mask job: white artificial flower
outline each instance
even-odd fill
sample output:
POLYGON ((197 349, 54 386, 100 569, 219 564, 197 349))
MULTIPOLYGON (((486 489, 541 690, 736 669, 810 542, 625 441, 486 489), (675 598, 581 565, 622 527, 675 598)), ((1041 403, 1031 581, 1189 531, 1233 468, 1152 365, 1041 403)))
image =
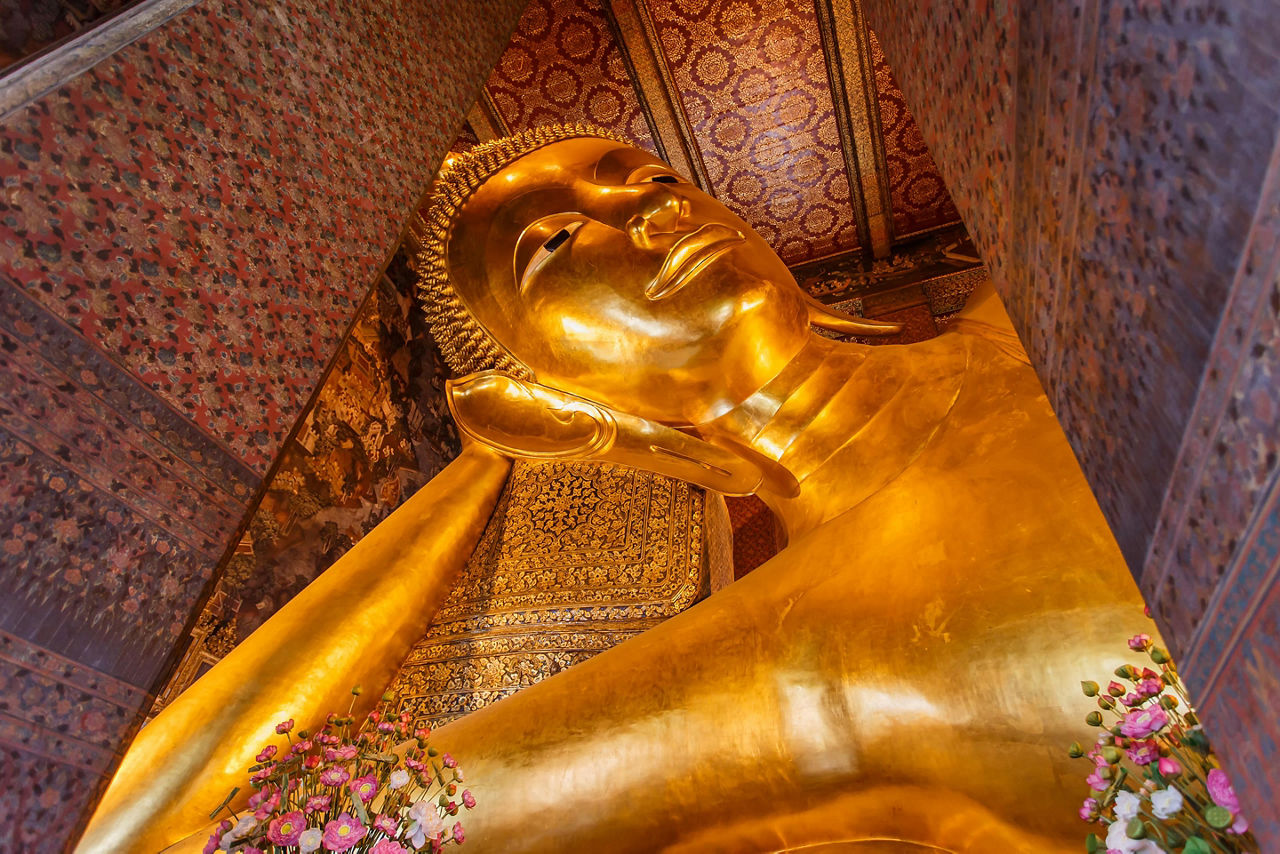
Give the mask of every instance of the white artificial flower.
POLYGON ((394 790, 402 787, 408 783, 410 779, 408 772, 401 768, 397 768, 391 773, 388 783, 389 788, 394 790))
POLYGON ((1167 819, 1179 812, 1183 805, 1183 796, 1176 788, 1167 788, 1153 792, 1150 798, 1154 815, 1160 819, 1167 819))
POLYGON ((1124 825, 1137 816, 1141 803, 1141 798, 1129 791, 1120 791, 1115 795, 1114 811, 1117 824, 1124 825))
POLYGON ((311 828, 304 831, 300 836, 298 840, 299 850, 302 854, 307 854, 318 849, 322 843, 323 835, 321 830, 316 828, 311 828))
POLYGON ((1156 843, 1149 839, 1131 839, 1127 835, 1125 826, 1127 822, 1115 821, 1109 826, 1106 841, 1107 850, 1119 852, 1123 854, 1167 854, 1156 843))
POLYGON ((408 816, 412 822, 405 833, 416 849, 424 847, 427 839, 444 832, 444 824, 438 813, 435 803, 427 799, 423 799, 413 804, 408 810, 408 816))
POLYGON ((220 847, 228 851, 232 844, 251 833, 258 823, 258 820, 251 815, 246 815, 238 820, 235 826, 226 832, 223 836, 220 842, 220 847))

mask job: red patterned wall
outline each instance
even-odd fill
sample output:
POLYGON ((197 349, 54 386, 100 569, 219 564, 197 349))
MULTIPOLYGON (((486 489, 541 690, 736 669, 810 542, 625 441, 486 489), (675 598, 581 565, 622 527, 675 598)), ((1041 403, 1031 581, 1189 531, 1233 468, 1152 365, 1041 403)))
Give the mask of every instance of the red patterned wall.
POLYGON ((532 0, 518 23, 517 30, 485 86, 502 117, 513 132, 553 122, 584 121, 623 132, 643 148, 656 153, 651 133, 632 84, 620 49, 598 0, 532 0))
POLYGON ((813 5, 795 0, 756 5, 736 0, 657 0, 649 4, 665 54, 701 151, 715 194, 770 242, 788 264, 797 264, 856 248, 859 240, 813 5))
POLYGON ((922 231, 960 221, 959 214, 901 91, 874 32, 868 32, 885 148, 890 190, 894 239, 900 240, 922 231))
POLYGON ((0 448, 0 766, 7 772, 0 796, 0 851, 51 852, 63 849, 123 749, 211 574, 384 261, 519 15, 519 0, 487 0, 464 6, 413 0, 401 3, 204 0, 4 118, 0 143, 0 448))

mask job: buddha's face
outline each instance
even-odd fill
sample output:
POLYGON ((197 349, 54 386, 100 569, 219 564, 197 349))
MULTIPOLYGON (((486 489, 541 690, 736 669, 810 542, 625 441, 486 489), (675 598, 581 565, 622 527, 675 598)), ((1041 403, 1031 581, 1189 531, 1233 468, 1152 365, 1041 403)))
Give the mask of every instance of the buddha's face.
POLYGON ((462 209, 447 247, 450 276, 469 309, 540 381, 648 418, 669 423, 702 424, 745 400, 782 370, 809 338, 806 303, 793 277, 771 248, 740 218, 646 152, 612 141, 585 137, 547 145, 513 162, 482 185, 462 209))

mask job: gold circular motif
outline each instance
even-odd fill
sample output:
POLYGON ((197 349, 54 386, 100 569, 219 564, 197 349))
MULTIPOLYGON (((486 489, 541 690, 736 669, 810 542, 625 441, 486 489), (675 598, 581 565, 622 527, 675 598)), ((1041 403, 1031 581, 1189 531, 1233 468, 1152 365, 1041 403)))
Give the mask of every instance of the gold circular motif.
POLYGON ((750 34, 758 25, 757 16, 752 6, 744 2, 733 2, 725 6, 719 17, 720 28, 724 35, 732 40, 739 40, 750 34))
POLYGON ((702 52, 694 61, 694 71, 698 78, 706 85, 710 87, 718 87, 730 74, 732 63, 728 55, 718 49, 712 48, 702 52))

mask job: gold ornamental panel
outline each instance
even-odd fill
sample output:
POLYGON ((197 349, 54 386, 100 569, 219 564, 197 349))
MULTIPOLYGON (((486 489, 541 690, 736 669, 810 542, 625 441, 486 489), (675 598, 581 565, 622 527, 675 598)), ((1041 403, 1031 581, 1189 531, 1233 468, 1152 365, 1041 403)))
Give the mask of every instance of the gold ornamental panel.
POLYGON ((412 649, 393 686, 419 725, 437 727, 498 700, 603 651, 688 608, 708 592, 705 493, 683 481, 619 466, 595 463, 536 462, 517 460, 492 518, 452 592, 426 636, 412 649))

